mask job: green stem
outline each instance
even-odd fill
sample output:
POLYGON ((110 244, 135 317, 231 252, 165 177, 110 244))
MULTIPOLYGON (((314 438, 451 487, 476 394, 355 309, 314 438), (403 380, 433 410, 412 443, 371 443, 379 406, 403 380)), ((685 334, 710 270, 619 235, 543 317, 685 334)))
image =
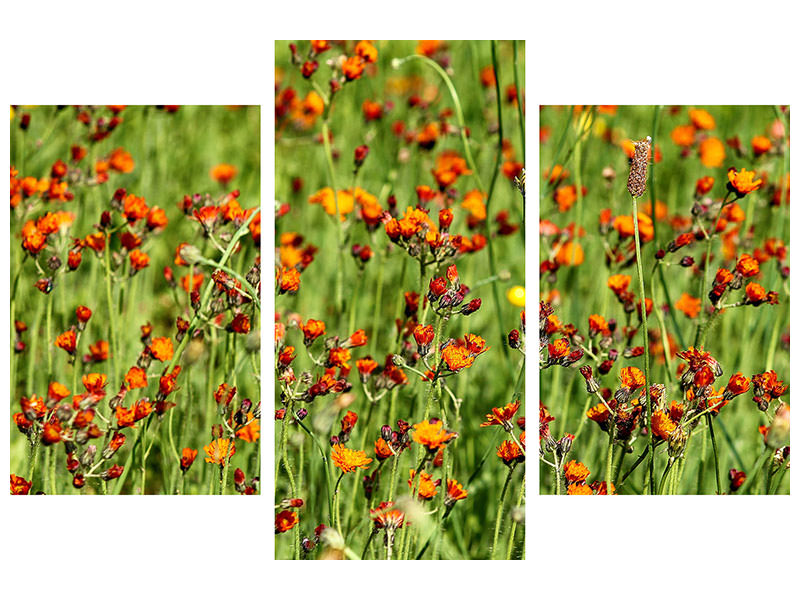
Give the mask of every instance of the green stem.
POLYGON ((722 495, 722 490, 720 476, 720 471, 717 446, 714 431, 711 414, 709 413, 705 417, 712 446, 714 461, 716 485, 716 491, 717 495, 722 495))
POLYGON ((106 246, 104 250, 105 282, 107 307, 108 307, 110 331, 111 363, 111 369, 110 384, 112 387, 116 385, 116 378, 118 375, 117 364, 119 348, 117 339, 116 326, 116 321, 117 315, 114 306, 111 281, 112 277, 110 262, 110 255, 111 251, 110 246, 111 239, 109 235, 106 240, 106 246))
MULTIPOLYGON (((653 475, 654 467, 654 441, 652 429, 652 405, 649 395, 650 372, 649 357, 649 345, 647 323, 647 317, 641 248, 641 244, 638 223, 637 197, 631 196, 632 202, 637 269, 641 306, 642 331, 645 384, 644 389, 648 429, 648 444, 651 450, 651 454, 649 462, 650 482, 650 493, 654 493, 654 479, 653 475)), ((669 345, 665 339, 664 344, 669 345)))
POLYGON ((490 560, 494 560, 497 549, 500 527, 503 513, 504 503, 507 492, 513 473, 514 468, 512 466, 508 468, 508 473, 499 498, 496 515, 494 533, 491 553, 490 556, 490 560))
MULTIPOLYGON (((517 524, 516 520, 512 520, 512 524, 510 529, 508 547, 507 549, 506 560, 511 560, 512 555, 517 524)), ((526 480, 523 472, 523 475, 516 505, 517 509, 521 508, 525 495, 526 480)))

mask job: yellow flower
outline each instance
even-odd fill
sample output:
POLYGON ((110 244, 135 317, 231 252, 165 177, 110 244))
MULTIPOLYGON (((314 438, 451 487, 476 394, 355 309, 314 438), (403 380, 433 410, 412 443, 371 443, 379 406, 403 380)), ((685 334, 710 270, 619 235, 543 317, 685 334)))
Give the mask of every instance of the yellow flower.
POLYGON ((508 290, 507 295, 508 300, 512 305, 520 307, 525 307, 525 287, 521 286, 514 286, 508 290))

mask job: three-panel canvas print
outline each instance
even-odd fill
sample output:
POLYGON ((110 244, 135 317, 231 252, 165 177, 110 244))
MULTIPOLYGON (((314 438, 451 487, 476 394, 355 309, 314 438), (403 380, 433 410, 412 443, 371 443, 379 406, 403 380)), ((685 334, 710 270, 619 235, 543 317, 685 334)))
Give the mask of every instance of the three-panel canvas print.
MULTIPOLYGON (((541 501, 581 515, 617 512, 609 503, 542 497, 578 495, 789 495, 790 332, 790 105, 581 105, 598 97, 590 90, 562 105, 526 103, 526 43, 521 40, 284 40, 274 44, 274 96, 257 105, 14 105, 10 106, 9 376, 10 493, 14 495, 133 496, 260 496, 223 505, 227 520, 241 510, 274 526, 274 560, 522 560, 537 533, 526 526, 526 507, 541 501), (538 413, 537 466, 527 470, 526 408, 538 413), (537 350, 538 382, 525 379, 535 368, 528 351, 537 350), (528 337, 527 308, 539 321, 528 337), (261 248, 262 216, 267 222, 267 248, 261 248)), ((639 498, 635 510, 646 515, 655 499, 639 498)))

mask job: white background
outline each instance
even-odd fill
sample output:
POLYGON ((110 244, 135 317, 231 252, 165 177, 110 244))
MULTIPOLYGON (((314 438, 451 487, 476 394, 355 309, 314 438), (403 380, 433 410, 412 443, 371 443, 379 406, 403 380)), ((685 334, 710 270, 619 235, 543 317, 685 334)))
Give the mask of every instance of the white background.
MULTIPOLYGON (((543 6, 536 2, 316 2, 228 2, 20 2, 4 7, 1 31, 3 104, 262 104, 262 199, 265 215, 273 214, 273 39, 360 38, 525 39, 529 193, 528 214, 538 214, 538 104, 790 104, 797 98, 797 20, 788 2, 550 2, 543 6)), ((412 565, 273 562, 272 468, 266 466, 261 497, 133 497, 2 497, 2 586, 8 597, 117 598, 319 597, 453 599, 484 597, 636 598, 796 596, 798 505, 796 498, 706 497, 568 499, 536 496, 538 469, 529 469, 526 562, 479 564, 456 562, 412 565)), ((537 230, 529 226, 527 259, 530 320, 536 322, 537 230)), ((270 415, 272 349, 270 319, 264 318, 262 363, 265 376, 265 419, 270 415)), ((536 367, 529 361, 527 400, 531 418, 535 418, 538 396, 536 367)), ((9 258, 3 251, 0 298, 8 298, 9 258)), ((264 427, 263 465, 272 465, 271 428, 264 427)), ((9 425, 0 426, 0 454, 8 465, 9 425)), ((263 224, 265 257, 275 245, 270 222, 263 224)), ((8 303, 3 299, 2 340, 9 340, 8 303)), ((8 212, 2 211, 2 248, 8 248, 8 212)), ((8 373, 8 343, 3 342, 0 363, 8 373)), ((274 302, 267 290, 265 316, 272 313, 274 302)), ((8 144, 2 144, 2 165, 9 165, 8 144)))

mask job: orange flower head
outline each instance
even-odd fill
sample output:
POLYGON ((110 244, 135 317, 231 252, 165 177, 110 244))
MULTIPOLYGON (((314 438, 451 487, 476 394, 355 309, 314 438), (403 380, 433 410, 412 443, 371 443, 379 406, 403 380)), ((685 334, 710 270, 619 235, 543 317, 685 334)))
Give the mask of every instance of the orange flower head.
POLYGON ((221 184, 226 186, 237 174, 237 168, 234 166, 226 163, 222 163, 214 166, 210 171, 210 177, 221 184))
POLYGON ((107 383, 107 378, 106 374, 90 373, 82 377, 82 382, 86 389, 90 394, 101 395, 105 394, 104 388, 107 383))
POLYGON ((360 450, 354 450, 346 447, 342 444, 335 444, 331 453, 331 459, 334 465, 342 470, 343 473, 355 472, 358 468, 367 469, 369 464, 373 459, 367 457, 365 452, 360 450))
POLYGON ((762 179, 755 179, 755 171, 748 171, 742 168, 738 173, 735 168, 731 167, 728 171, 728 189, 740 198, 751 192, 760 188, 763 182, 762 179))
POLYGON ((28 481, 21 477, 11 473, 10 478, 10 493, 13 495, 28 495, 29 492, 32 485, 32 481, 28 481))
POLYGON ((563 465, 564 475, 566 481, 570 483, 577 483, 584 482, 590 473, 589 469, 581 463, 571 459, 567 464, 563 465))
POLYGON ((125 376, 125 383, 127 388, 129 389, 143 388, 147 386, 147 376, 145 371, 141 368, 137 366, 132 366, 125 376))
POLYGON ((583 248, 579 243, 572 241, 568 241, 565 243, 558 245, 558 250, 555 256, 555 262, 562 266, 577 266, 583 263, 585 257, 583 248))
POLYGON ((695 136, 695 128, 690 125, 677 125, 672 131, 670 135, 673 142, 680 147, 688 148, 694 144, 695 136))
POLYGON ((631 277, 629 275, 618 274, 610 276, 607 283, 608 287, 617 295, 619 295, 623 292, 626 291, 631 281, 631 277))
POLYGON ((705 110, 699 109, 689 110, 689 117, 695 127, 700 130, 709 130, 714 129, 716 125, 713 116, 705 110))
POLYGON ((173 344, 171 338, 162 337, 158 338, 153 338, 150 343, 149 350, 153 357, 162 362, 169 361, 173 358, 173 344))
POLYGON ((754 136, 751 142, 751 145, 755 156, 757 157, 768 152, 771 148, 771 143, 770 139, 765 136, 754 136))
POLYGON ((300 323, 300 328, 304 335, 304 340, 306 344, 309 344, 319 337, 325 334, 325 321, 310 319, 304 324, 300 323))
MULTIPOLYGON (((425 500, 435 497, 437 493, 437 488, 440 484, 441 480, 434 481, 431 474, 424 471, 419 473, 419 480, 417 483, 418 498, 425 500)), ((410 488, 414 489, 414 480, 416 476, 416 472, 414 469, 410 469, 410 479, 407 481, 410 488)))
POLYGON ((292 529, 299 523, 299 518, 296 512, 288 510, 283 510, 276 515, 275 524, 275 534, 283 533, 292 529))
POLYGON ((219 438, 214 440, 208 445, 204 446, 204 450, 206 453, 205 462, 215 464, 224 465, 225 461, 234 455, 236 451, 235 447, 235 443, 227 438, 219 438))
POLYGON ((660 410, 658 410, 653 412, 652 417, 652 428, 654 436, 664 440, 668 440, 673 431, 677 428, 677 426, 666 413, 660 410))
POLYGON ((502 408, 492 408, 492 412, 486 415, 486 421, 480 424, 480 427, 484 427, 498 425, 510 431, 513 427, 512 421, 520 406, 520 402, 517 401, 506 405, 502 408))
POLYGON ((468 493, 457 480, 447 479, 445 503, 447 507, 456 503, 457 501, 465 499, 468 497, 468 493))
POLYGON ((721 166, 725 158, 725 149, 722 141, 714 137, 710 137, 701 142, 699 149, 701 163, 706 167, 712 168, 721 166))
POLYGON ((749 278, 758 275, 760 270, 758 261, 748 254, 743 254, 740 258, 736 265, 735 270, 738 273, 744 278, 749 278))
MULTIPOLYGON (((299 290, 300 278, 300 272, 294 267, 288 269, 281 267, 277 273, 277 278, 279 285, 280 293, 295 293, 299 290)), ((202 273, 200 277, 202 282, 202 273)))
POLYGON ((417 443, 427 448, 429 452, 434 452, 443 447, 453 439, 459 435, 455 432, 451 432, 444 429, 444 423, 438 419, 431 419, 415 424, 413 427, 412 439, 417 443))
POLYGON ((355 54, 363 59, 367 63, 375 63, 377 60, 378 53, 376 48, 369 41, 363 40, 358 42, 355 48, 355 54))
POLYGON ((524 456, 520 447, 515 442, 508 440, 502 442, 500 446, 498 447, 497 456, 508 466, 518 462, 524 461, 524 456))
POLYGON ((144 268, 148 266, 150 261, 150 257, 145 253, 141 251, 138 248, 131 251, 129 257, 132 273, 135 273, 144 268))
POLYGON ((76 317, 80 323, 86 323, 90 319, 92 315, 92 311, 87 307, 81 305, 77 307, 76 312, 76 317))
POLYGON ((469 367, 473 364, 475 358, 466 347, 450 343, 442 352, 442 359, 450 371, 456 372, 469 367))
POLYGON ((147 216, 149 210, 143 197, 138 197, 132 194, 128 194, 125 198, 123 204, 123 212, 129 223, 133 223, 147 216))
POLYGON ((636 367, 625 367, 621 369, 620 378, 623 385, 631 390, 635 390, 645 385, 645 380, 644 373, 636 367))
POLYGON ((342 64, 342 71, 347 81, 352 81, 360 78, 364 69, 364 60, 359 56, 350 56, 342 64))
POLYGON ((198 453, 198 450, 186 447, 182 449, 180 461, 180 467, 183 473, 187 472, 192 465, 195 460, 198 453))
POLYGON ((370 515, 376 529, 385 529, 393 531, 403 526, 405 516, 403 512, 395 508, 393 502, 382 502, 375 508, 370 510, 370 515))
POLYGON ((699 314, 701 307, 701 300, 693 297, 688 294, 683 293, 680 299, 675 304, 676 309, 684 313, 688 318, 695 318, 699 314))
POLYGON ((76 349, 77 337, 75 330, 68 330, 58 336, 55 342, 55 345, 70 354, 74 354, 76 349))
POLYGON ((704 176, 697 180, 695 190, 696 196, 702 196, 710 192, 713 187, 715 180, 712 176, 704 176))

